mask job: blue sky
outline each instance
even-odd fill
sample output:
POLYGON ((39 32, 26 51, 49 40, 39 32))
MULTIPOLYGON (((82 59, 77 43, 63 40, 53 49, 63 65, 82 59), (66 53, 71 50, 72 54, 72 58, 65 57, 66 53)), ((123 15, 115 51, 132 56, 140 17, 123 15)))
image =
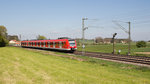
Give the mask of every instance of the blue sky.
POLYGON ((58 37, 65 36, 73 38, 81 38, 82 17, 86 17, 90 19, 86 21, 85 22, 85 26, 86 26, 90 27, 85 32, 85 37, 89 39, 94 38, 100 36, 104 38, 108 37, 112 37, 112 34, 116 32, 118 33, 117 38, 127 38, 128 34, 126 33, 113 23, 112 20, 123 21, 118 23, 128 30, 128 24, 124 22, 128 22, 129 20, 131 23, 131 30, 132 40, 150 40, 150 4, 150 0, 0 0, 0 25, 4 25, 7 29, 8 30, 8 34, 13 35, 17 35, 21 34, 22 35, 22 39, 35 39, 38 34, 43 35, 47 37, 48 38, 55 39, 58 37))

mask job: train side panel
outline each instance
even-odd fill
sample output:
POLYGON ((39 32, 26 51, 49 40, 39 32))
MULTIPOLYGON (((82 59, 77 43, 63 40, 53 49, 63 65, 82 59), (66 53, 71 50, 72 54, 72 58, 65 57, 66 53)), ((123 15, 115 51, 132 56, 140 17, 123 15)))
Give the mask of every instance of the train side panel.
POLYGON ((43 40, 29 41, 21 41, 21 46, 24 47, 28 47, 43 48, 49 49, 62 50, 69 50, 67 51, 76 50, 77 49, 77 45, 75 40, 73 41, 72 42, 67 39, 58 39, 56 40, 43 40))

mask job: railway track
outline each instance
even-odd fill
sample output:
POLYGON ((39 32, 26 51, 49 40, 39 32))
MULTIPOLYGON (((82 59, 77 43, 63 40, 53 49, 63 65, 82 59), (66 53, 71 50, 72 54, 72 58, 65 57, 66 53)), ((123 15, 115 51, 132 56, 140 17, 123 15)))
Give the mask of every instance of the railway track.
MULTIPOLYGON (((114 60, 126 62, 134 63, 143 64, 150 65, 150 57, 140 56, 135 56, 121 55, 116 55, 103 53, 93 52, 85 52, 84 55, 86 56, 100 58, 114 60)), ((77 55, 82 55, 82 52, 81 51, 77 51, 73 53, 77 55)))
MULTIPOLYGON (((107 53, 92 52, 85 52, 84 55, 85 56, 99 58, 110 60, 119 61, 123 62, 127 62, 131 64, 132 63, 136 63, 136 65, 141 65, 142 63, 142 67, 144 65, 145 67, 145 65, 149 67, 150 67, 150 57, 140 56, 133 56, 123 55, 119 55, 115 54, 115 55, 107 53)), ((78 55, 82 55, 82 52, 80 51, 76 51, 72 54, 78 55)), ((39 49, 42 50, 44 49, 39 49)), ((30 49, 32 49, 31 47, 30 49)))

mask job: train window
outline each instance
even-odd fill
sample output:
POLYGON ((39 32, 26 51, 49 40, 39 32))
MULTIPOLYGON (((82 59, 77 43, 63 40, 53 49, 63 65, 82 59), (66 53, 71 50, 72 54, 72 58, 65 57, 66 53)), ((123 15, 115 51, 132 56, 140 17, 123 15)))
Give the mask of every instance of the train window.
POLYGON ((65 42, 62 42, 62 46, 66 45, 65 44, 65 42))
POLYGON ((62 46, 64 46, 64 42, 62 42, 62 46))
POLYGON ((59 43, 58 41, 58 45, 59 47, 59 43))
POLYGON ((55 42, 55 46, 59 46, 59 42, 55 42))
POLYGON ((53 45, 53 42, 50 42, 50 45, 53 45))
POLYGON ((50 43, 49 41, 47 45, 48 45, 49 47, 50 43))
POLYGON ((70 46, 75 46, 75 41, 69 41, 70 46))
POLYGON ((42 45, 44 45, 43 41, 41 44, 42 45))

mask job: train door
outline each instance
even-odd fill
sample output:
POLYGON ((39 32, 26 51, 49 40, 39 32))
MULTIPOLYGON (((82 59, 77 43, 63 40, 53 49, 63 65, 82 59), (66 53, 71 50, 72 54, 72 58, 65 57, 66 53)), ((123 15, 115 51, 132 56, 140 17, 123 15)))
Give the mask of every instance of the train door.
POLYGON ((42 42, 42 47, 45 47, 45 42, 42 42))
POLYGON ((48 42, 45 42, 45 47, 48 47, 48 42))
POLYGON ((38 42, 38 47, 40 47, 40 42, 38 42))
POLYGON ((36 46, 36 42, 34 42, 35 44, 35 48, 36 46))
POLYGON ((32 48, 33 46, 33 41, 32 43, 32 48))
POLYGON ((36 48, 38 46, 38 42, 36 42, 36 48))
POLYGON ((33 46, 34 48, 35 44, 33 41, 33 46))
POLYGON ((34 48, 36 46, 36 42, 34 42, 34 48))
POLYGON ((54 46, 53 47, 54 42, 50 42, 50 47, 53 48, 54 46))
POLYGON ((65 40, 64 44, 64 48, 68 48, 67 42, 65 40))
POLYGON ((59 44, 59 48, 62 48, 62 42, 60 40, 59 44))
POLYGON ((59 42, 55 42, 55 48, 59 48, 59 42))
POLYGON ((67 48, 66 43, 64 40, 61 44, 62 48, 67 48))
POLYGON ((27 41, 27 47, 28 45, 29 41, 28 43, 27 41))
POLYGON ((50 48, 50 42, 48 42, 47 46, 48 44, 48 48, 50 48))
POLYGON ((53 48, 55 48, 55 42, 53 42, 53 48))
POLYGON ((30 48, 32 44, 30 41, 29 44, 30 48))
POLYGON ((42 44, 40 41, 40 47, 42 47, 41 43, 42 44))
POLYGON ((41 47, 43 47, 44 43, 42 41, 41 43, 41 47))
POLYGON ((30 46, 30 41, 29 43, 29 48, 30 46))

